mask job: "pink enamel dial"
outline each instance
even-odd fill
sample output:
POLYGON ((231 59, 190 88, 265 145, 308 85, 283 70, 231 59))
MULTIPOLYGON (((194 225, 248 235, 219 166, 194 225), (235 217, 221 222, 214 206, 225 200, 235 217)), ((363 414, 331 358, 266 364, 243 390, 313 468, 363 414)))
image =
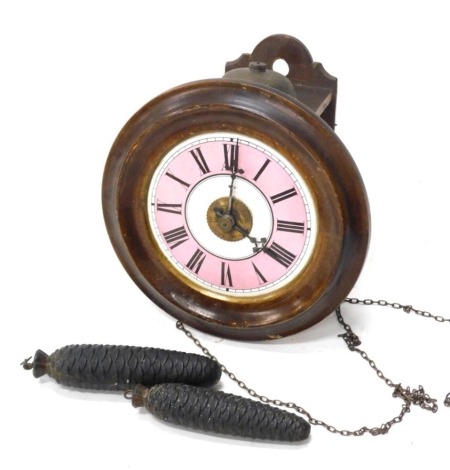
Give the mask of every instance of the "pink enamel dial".
POLYGON ((313 250, 316 234, 316 218, 313 200, 303 179, 280 153, 261 142, 243 135, 228 133, 210 133, 196 136, 181 143, 164 156, 151 179, 148 196, 148 210, 150 227, 165 256, 179 272, 207 291, 239 296, 249 296, 278 289, 291 280, 305 267, 313 250))

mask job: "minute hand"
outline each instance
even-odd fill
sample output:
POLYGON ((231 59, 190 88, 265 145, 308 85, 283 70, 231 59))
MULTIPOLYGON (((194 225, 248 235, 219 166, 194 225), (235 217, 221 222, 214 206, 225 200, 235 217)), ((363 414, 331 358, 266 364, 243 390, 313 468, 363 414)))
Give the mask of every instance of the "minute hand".
POLYGON ((233 144, 229 146, 225 144, 225 169, 231 172, 231 180, 228 204, 227 210, 227 214, 230 215, 231 213, 234 191, 234 184, 237 174, 241 174, 245 172, 241 169, 239 169, 239 146, 237 141, 235 145, 233 144))
POLYGON ((239 139, 237 139, 235 143, 228 144, 224 144, 225 160, 225 164, 224 168, 228 171, 231 171, 232 174, 241 174, 245 172, 241 169, 239 169, 239 139))
POLYGON ((234 189, 234 182, 236 177, 236 173, 232 173, 231 178, 231 183, 229 187, 230 189, 228 201, 227 214, 230 215, 231 213, 233 197, 234 189))

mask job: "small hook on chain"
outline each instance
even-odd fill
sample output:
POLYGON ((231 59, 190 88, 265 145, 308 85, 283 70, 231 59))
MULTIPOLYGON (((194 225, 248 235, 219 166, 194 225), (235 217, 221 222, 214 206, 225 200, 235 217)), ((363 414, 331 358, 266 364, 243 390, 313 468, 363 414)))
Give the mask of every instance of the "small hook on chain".
POLYGON ((450 394, 449 392, 446 396, 445 401, 444 399, 444 404, 446 407, 450 407, 450 394))
POLYGON ((396 384, 393 394, 393 397, 398 397, 404 400, 407 405, 414 404, 412 405, 417 405, 422 409, 436 413, 438 410, 437 400, 432 398, 427 394, 425 392, 424 388, 420 385, 418 389, 413 389, 412 392, 409 386, 405 388, 400 384, 396 384))
POLYGON ((20 364, 25 370, 32 370, 34 366, 34 363, 29 361, 32 359, 32 356, 31 356, 26 359, 20 364))
POLYGON ((133 390, 131 389, 127 390, 126 390, 123 395, 125 399, 130 400, 132 400, 133 396, 133 390))
POLYGON ((359 338, 354 332, 350 330, 348 332, 338 335, 338 337, 341 337, 346 343, 349 349, 352 351, 358 346, 362 344, 359 338))

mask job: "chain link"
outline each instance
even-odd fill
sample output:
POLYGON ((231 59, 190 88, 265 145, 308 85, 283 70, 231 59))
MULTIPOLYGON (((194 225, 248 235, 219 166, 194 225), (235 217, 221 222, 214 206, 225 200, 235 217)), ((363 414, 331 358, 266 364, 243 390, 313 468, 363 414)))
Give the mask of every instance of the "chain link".
MULTIPOLYGON (((439 323, 450 323, 450 318, 445 318, 439 315, 434 315, 429 312, 414 308, 412 305, 405 305, 398 303, 393 303, 382 300, 348 298, 344 301, 351 304, 369 305, 368 306, 374 305, 377 306, 389 307, 400 310, 408 314, 413 313, 419 316, 432 319, 439 323)), ((419 403, 411 402, 414 404, 419 404, 422 408, 429 409, 434 412, 437 411, 437 404, 435 403, 432 405, 428 404, 424 404, 424 402, 419 400, 419 403)), ((449 392, 443 402, 446 407, 450 407, 450 394, 449 392)), ((423 394, 421 399, 425 400, 425 397, 429 397, 427 395, 423 394)), ((344 337, 348 345, 348 343, 344 335, 339 335, 344 337)), ((423 392, 423 387, 418 388, 423 392)))
MULTIPOLYGON (((359 429, 351 431, 339 429, 313 417, 308 411, 293 402, 286 402, 279 399, 272 399, 258 393, 237 377, 234 373, 230 371, 186 328, 182 322, 177 321, 176 327, 184 333, 202 352, 206 356, 218 363, 222 371, 226 375, 242 389, 252 397, 264 403, 293 410, 305 416, 311 425, 322 426, 330 432, 344 436, 361 436, 368 433, 374 436, 386 434, 394 424, 402 422, 405 416, 411 409, 411 405, 416 405, 423 409, 435 413, 438 408, 437 401, 426 394, 424 389, 421 385, 417 389, 405 388, 399 383, 394 383, 391 379, 387 378, 365 351, 358 348, 362 342, 343 319, 340 307, 335 310, 338 321, 343 327, 346 332, 338 336, 343 338, 350 351, 358 353, 370 366, 376 372, 377 376, 393 389, 393 397, 403 400, 402 408, 398 415, 377 427, 370 427, 364 426, 359 429)), ((450 319, 437 316, 425 311, 418 310, 409 305, 403 305, 399 303, 392 303, 382 300, 347 298, 346 302, 352 304, 387 306, 401 310, 408 314, 412 312, 420 316, 431 318, 440 323, 450 322, 450 319)), ((444 402, 445 406, 450 407, 450 392, 446 397, 444 402)))
POLYGON ((345 329, 347 333, 338 336, 342 337, 351 351, 359 353, 362 358, 368 362, 370 366, 376 373, 378 377, 382 380, 390 387, 394 388, 393 396, 401 398, 405 401, 405 404, 411 405, 411 404, 420 406, 423 409, 431 411, 435 413, 438 409, 437 400, 432 398, 427 394, 425 392, 422 386, 411 391, 410 387, 404 388, 401 384, 397 384, 385 376, 383 372, 377 367, 374 361, 370 359, 366 352, 358 348, 361 343, 359 339, 352 331, 350 327, 343 319, 340 308, 339 306, 336 310, 337 318, 339 322, 345 329))
POLYGON ((416 309, 411 305, 405 305, 398 303, 391 303, 384 300, 361 299, 353 298, 348 298, 344 301, 351 304, 357 304, 370 306, 371 305, 389 307, 396 309, 401 310, 408 314, 412 312, 417 315, 427 318, 431 318, 440 323, 449 322, 450 324, 450 318, 446 318, 439 316, 434 315, 429 312, 416 309))

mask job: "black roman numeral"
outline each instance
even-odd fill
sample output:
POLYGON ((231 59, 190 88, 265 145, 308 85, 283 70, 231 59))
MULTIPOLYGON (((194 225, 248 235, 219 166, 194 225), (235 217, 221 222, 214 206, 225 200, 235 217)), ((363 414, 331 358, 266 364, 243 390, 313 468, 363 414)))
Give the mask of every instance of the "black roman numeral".
POLYGON ((271 160, 267 159, 266 160, 257 173, 253 179, 255 181, 257 181, 261 175, 267 167, 269 165, 270 161, 271 160))
POLYGON ((211 171, 210 170, 202 153, 200 147, 190 150, 190 152, 198 166, 203 174, 209 173, 211 171))
POLYGON ((231 171, 233 173, 238 173, 239 157, 239 146, 235 144, 223 144, 224 152, 224 167, 227 171, 231 171))
POLYGON ((187 183, 181 179, 174 175, 168 171, 164 174, 179 183, 187 188, 191 187, 189 186, 191 185, 187 183))
POLYGON ((294 222, 282 220, 277 220, 277 230, 280 231, 288 232, 297 233, 303 234, 305 229, 305 223, 303 222, 294 222))
POLYGON ((224 262, 222 262, 221 265, 221 285, 226 286, 233 287, 230 266, 228 265, 224 262))
POLYGON ((266 283, 267 281, 267 280, 263 275, 261 272, 253 262, 252 263, 253 267, 255 272, 257 276, 259 281, 262 281, 259 283, 266 283))
POLYGON ((170 249, 173 249, 180 245, 189 239, 188 235, 185 228, 182 226, 177 228, 176 228, 163 233, 164 238, 169 246, 170 249))
POLYGON ((156 206, 158 211, 161 211, 176 214, 181 214, 181 209, 182 205, 180 204, 170 204, 157 202, 156 206))
POLYGON ((282 265, 287 268, 290 266, 295 259, 295 255, 290 252, 275 242, 273 242, 270 248, 263 248, 264 252, 282 265))
POLYGON ((295 188, 291 188, 291 189, 286 190, 275 195, 270 197, 273 203, 274 204, 275 204, 292 197, 297 195, 295 188))
POLYGON ((188 268, 192 271, 198 274, 199 271, 206 257, 205 253, 200 250, 198 248, 188 262, 186 266, 188 268))

